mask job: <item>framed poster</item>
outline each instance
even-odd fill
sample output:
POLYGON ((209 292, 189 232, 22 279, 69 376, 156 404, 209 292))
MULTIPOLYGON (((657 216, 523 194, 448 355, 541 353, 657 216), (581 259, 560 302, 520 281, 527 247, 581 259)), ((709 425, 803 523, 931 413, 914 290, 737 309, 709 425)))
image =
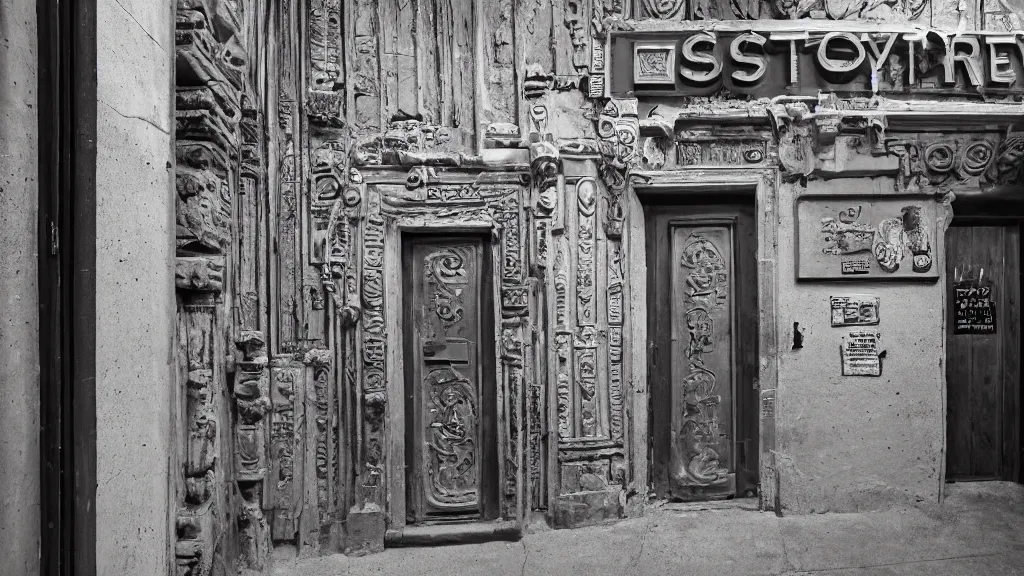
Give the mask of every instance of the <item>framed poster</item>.
POLYGON ((879 298, 872 295, 853 294, 841 296, 830 296, 831 327, 851 326, 867 326, 879 324, 879 298))
POLYGON ((981 281, 975 280, 962 280, 953 284, 953 311, 954 335, 971 334, 995 334, 997 330, 996 325, 996 309, 993 294, 993 283, 988 280, 981 281))
POLYGON ((935 261, 936 201, 924 196, 878 195, 808 195, 797 198, 796 209, 797 239, 797 276, 799 280, 937 280, 940 273, 935 261))

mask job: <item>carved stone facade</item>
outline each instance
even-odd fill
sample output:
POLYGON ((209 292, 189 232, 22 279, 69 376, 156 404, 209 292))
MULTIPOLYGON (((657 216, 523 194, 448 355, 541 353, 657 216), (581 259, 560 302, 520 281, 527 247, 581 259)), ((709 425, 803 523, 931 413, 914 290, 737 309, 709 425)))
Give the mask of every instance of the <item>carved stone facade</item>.
MULTIPOLYGON (((995 100, 951 101, 847 96, 735 98, 730 94, 662 98, 613 93, 615 67, 626 57, 642 80, 676 74, 675 61, 612 50, 615 35, 711 30, 726 20, 854 20, 858 35, 883 22, 949 28, 948 5, 932 2, 577 0, 563 2, 336 0, 178 0, 176 118, 178 352, 175 556, 179 575, 269 573, 273 546, 294 546, 302 553, 369 553, 423 528, 408 520, 406 376, 403 240, 412 234, 485 234, 493 352, 480 379, 496 391, 498 511, 481 530, 515 533, 535 517, 566 528, 642 513, 649 497, 647 350, 647 284, 641 194, 670 190, 748 190, 756 196, 759 327, 760 499, 762 509, 778 509, 786 463, 776 460, 775 412, 780 352, 776 314, 779 284, 789 260, 776 252, 794 223, 782 208, 811 180, 864 177, 889 179, 894 193, 934 198, 948 208, 950 191, 1020 185, 1024 147, 1016 107, 995 100)), ((683 263, 692 282, 734 282, 705 238, 695 232, 683 263)), ((968 2, 960 17, 989 30, 1020 29, 1020 12, 1005 2, 998 11, 968 2)), ((689 299, 694 327, 725 309, 702 293, 689 299)), ((721 472, 709 457, 688 472, 696 478, 721 472)), ((702 371, 700 342, 691 348, 692 376, 702 371)), ((714 404, 714 386, 701 388, 701 406, 714 404)), ((693 427, 707 427, 713 411, 688 419, 693 427)))

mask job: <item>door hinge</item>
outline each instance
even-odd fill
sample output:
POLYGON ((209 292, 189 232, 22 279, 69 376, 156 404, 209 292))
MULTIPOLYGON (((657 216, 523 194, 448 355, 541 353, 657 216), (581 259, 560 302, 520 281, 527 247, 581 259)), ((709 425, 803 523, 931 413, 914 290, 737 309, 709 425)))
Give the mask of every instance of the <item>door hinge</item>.
POLYGON ((59 248, 59 236, 58 229, 56 223, 50 221, 50 249, 51 255, 57 255, 59 248))

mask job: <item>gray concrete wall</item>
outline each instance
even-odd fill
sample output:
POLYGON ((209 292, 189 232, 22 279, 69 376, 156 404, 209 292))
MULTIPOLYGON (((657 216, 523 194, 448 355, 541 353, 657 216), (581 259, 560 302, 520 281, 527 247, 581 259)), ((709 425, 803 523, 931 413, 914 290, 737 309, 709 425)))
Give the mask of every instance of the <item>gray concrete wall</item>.
POLYGON ((171 563, 168 500, 172 377, 173 277, 172 102, 173 2, 98 0, 97 279, 97 553, 99 574, 167 574, 171 563))
POLYGON ((36 9, 35 3, 12 0, 0 0, 0 95, 0 400, 0 420, 4 428, 0 440, 0 557, 4 561, 0 572, 31 576, 39 573, 40 535, 39 392, 37 225, 38 198, 36 9))
MULTIPOLYGON (((780 357, 777 398, 777 461, 780 477, 780 497, 784 512, 862 511, 921 501, 935 502, 939 498, 944 438, 943 382, 944 378, 943 282, 796 282, 796 256, 795 195, 804 190, 796 184, 783 184, 780 190, 778 208, 781 222, 778 244, 779 285, 778 326, 780 357), (886 351, 880 378, 841 376, 840 342, 847 329, 830 327, 829 296, 845 293, 866 293, 880 296, 880 323, 878 327, 886 351), (793 349, 793 322, 798 322, 804 336, 802 349, 793 349)), ((805 192, 893 193, 893 180, 887 179, 853 179, 810 182, 805 192)), ((936 240, 937 254, 933 265, 944 271, 942 230, 936 240)))

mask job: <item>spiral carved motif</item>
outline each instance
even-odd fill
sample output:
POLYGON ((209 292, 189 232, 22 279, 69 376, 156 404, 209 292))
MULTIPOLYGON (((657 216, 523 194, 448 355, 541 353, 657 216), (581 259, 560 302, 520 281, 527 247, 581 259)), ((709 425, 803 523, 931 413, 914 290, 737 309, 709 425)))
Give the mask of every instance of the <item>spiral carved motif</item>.
POLYGON ((930 170, 936 173, 943 174, 948 173, 954 169, 956 162, 956 153, 953 147, 949 143, 940 142, 929 145, 926 149, 924 155, 926 164, 930 170))
POLYGON ((673 19, 679 16, 686 6, 685 0, 643 0, 643 9, 646 16, 662 19, 673 19))
POLYGON ((964 173, 970 176, 977 176, 983 173, 988 167, 992 160, 994 153, 993 145, 989 142, 984 140, 980 140, 971 143, 964 149, 961 166, 964 173))

